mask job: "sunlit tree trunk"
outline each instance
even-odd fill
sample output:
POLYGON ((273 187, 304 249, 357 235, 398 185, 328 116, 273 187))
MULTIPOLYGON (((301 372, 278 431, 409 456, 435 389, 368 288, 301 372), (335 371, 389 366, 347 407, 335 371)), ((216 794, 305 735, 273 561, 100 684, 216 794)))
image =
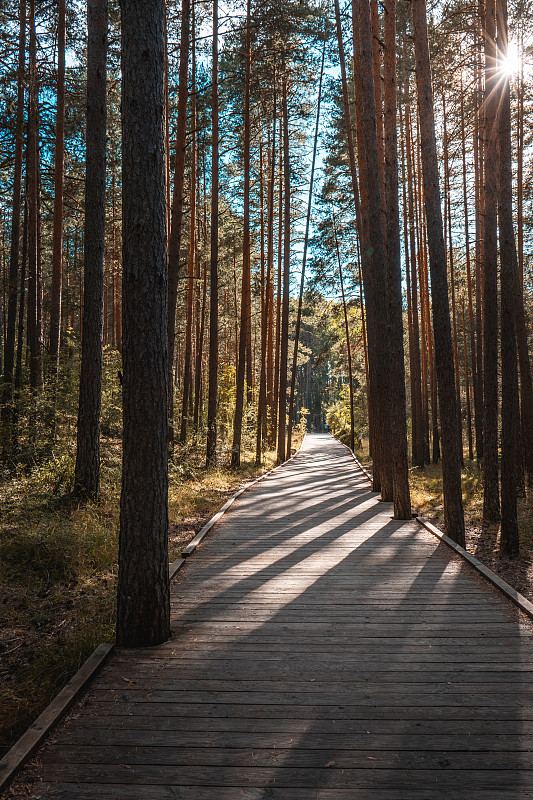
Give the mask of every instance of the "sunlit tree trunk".
MULTIPOLYGON (((510 93, 509 77, 500 70, 499 87, 501 92, 499 120, 499 189, 498 203, 501 304, 501 360, 502 382, 501 411, 502 426, 501 433, 501 516, 500 547, 502 554, 508 557, 517 557, 519 553, 519 543, 517 505, 518 475, 517 468, 520 455, 520 422, 515 310, 514 305, 514 276, 516 269, 516 249, 514 233, 512 191, 512 159, 510 93)), ((508 52, 507 0, 497 0, 498 41, 499 63, 504 62, 508 52)))
POLYGON ((441 427, 444 510, 444 521, 447 534, 455 541, 464 546, 465 541, 464 515, 462 502, 460 458, 458 445, 459 427, 455 393, 449 390, 454 381, 454 370, 443 228, 440 196, 433 98, 425 0, 411 0, 415 47, 415 64, 418 92, 424 188, 432 291, 432 306, 438 391, 441 427))
MULTIPOLYGON (((318 95, 316 124, 315 129, 308 200, 306 223, 302 260, 302 266, 295 333, 295 338, 292 363, 290 393, 287 438, 287 453, 291 453, 295 387, 296 379, 298 350, 301 322, 307 253, 309 230, 312 206, 315 165, 319 130, 320 111, 322 92, 322 83, 325 52, 325 43, 324 45, 320 71, 318 95)), ((353 385, 350 377, 350 387, 353 394, 353 385)), ((351 353, 349 358, 351 374, 351 353)))
POLYGON ((197 256, 196 201, 197 197, 196 184, 197 156, 196 105, 196 46, 195 23, 195 4, 192 0, 191 9, 192 44, 191 43, 192 55, 191 70, 192 74, 191 113, 192 134, 190 184, 190 209, 187 302, 185 338, 184 367, 181 419, 179 440, 181 444, 185 444, 187 437, 188 420, 192 409, 193 387, 193 326, 196 260, 197 256))
POLYGON ((484 364, 483 368, 484 380, 483 453, 484 492, 483 519, 485 523, 497 522, 500 516, 498 473, 498 303, 497 280, 497 217, 498 129, 499 83, 497 74, 495 0, 485 0, 485 28, 484 32, 485 50, 485 145, 484 222, 483 341, 484 364))
POLYGON ((184 196, 184 184, 187 122, 188 68, 190 25, 190 0, 182 0, 181 11, 181 27, 176 135, 176 150, 173 193, 170 221, 170 232, 168 246, 168 310, 167 314, 168 366, 169 370, 168 381, 169 444, 172 449, 174 439, 174 383, 172 377, 175 349, 177 296, 180 270, 180 259, 184 196))
POLYGON ((414 183, 411 134, 411 114, 410 107, 408 103, 405 108, 407 180, 408 196, 408 219, 410 250, 410 262, 411 274, 410 278, 411 298, 411 311, 413 331, 412 395, 412 458, 414 465, 422 468, 424 464, 424 439, 421 372, 420 337, 418 302, 417 256, 415 238, 415 220, 414 183))
MULTIPOLYGON (((469 337, 470 341, 472 384, 474 399, 474 415, 476 435, 476 441, 478 428, 477 421, 478 414, 482 416, 479 399, 476 353, 475 326, 473 304, 472 279, 470 244, 469 209, 468 204, 467 181, 466 146, 466 135, 463 85, 461 76, 461 140, 463 187, 463 204, 465 240, 466 276, 467 286, 468 304, 469 337)), ((471 412, 469 410, 469 459, 473 460, 471 412)), ((469 409, 470 407, 470 399, 467 395, 469 409)), ((465 364, 466 362, 466 348, 465 350, 465 364)))
POLYGON ((455 276, 452 230, 451 190, 450 185, 448 150, 449 145, 447 133, 445 96, 443 92, 443 146, 445 179, 444 177, 445 189, 445 204, 447 203, 448 215, 447 213, 448 243, 450 274, 452 325, 452 335, 456 400, 459 419, 459 451, 461 463, 463 463, 463 446, 461 416, 461 396, 459 366, 456 299, 455 276))
POLYGON ((283 291, 281 323, 280 361, 279 388, 277 458, 279 463, 291 455, 286 448, 287 379, 288 357, 289 292, 290 262, 290 248, 291 224, 289 142, 287 89, 287 80, 285 66, 283 64, 282 91, 283 149, 284 203, 284 221, 283 274, 283 291))
POLYGON ((334 235, 338 266, 343 312, 345 327, 345 333, 347 353, 349 389, 350 417, 350 447, 353 452, 355 448, 355 427, 354 404, 353 378, 352 357, 348 316, 344 289, 344 285, 342 268, 335 217, 333 213, 334 235))
POLYGON ((246 31, 245 60, 244 123, 244 155, 243 232, 243 255, 241 297, 241 320, 239 336, 239 349, 237 369, 237 379, 234 424, 231 461, 231 466, 235 468, 240 466, 242 439, 243 416, 245 399, 245 379, 248 371, 247 364, 248 360, 247 353, 250 349, 251 339, 249 331, 251 325, 250 314, 250 212, 250 104, 251 58, 250 0, 247 0, 246 31))
POLYGON ((216 464, 217 428, 218 360, 219 356, 218 301, 219 290, 218 281, 218 222, 219 210, 218 201, 219 179, 219 129, 218 106, 219 99, 218 90, 218 0, 213 0, 212 74, 212 149, 211 172, 211 242, 210 265, 210 312, 209 335, 208 397, 206 464, 210 466, 216 464))
POLYGON ((393 484, 394 518, 399 519, 411 519, 411 508, 408 469, 404 351, 403 340, 403 310, 400 239, 398 180, 399 173, 397 135, 396 31, 396 0, 386 0, 384 27, 385 52, 384 61, 384 190, 386 217, 386 260, 388 311, 391 335, 390 340, 390 366, 391 458, 393 466, 393 484))

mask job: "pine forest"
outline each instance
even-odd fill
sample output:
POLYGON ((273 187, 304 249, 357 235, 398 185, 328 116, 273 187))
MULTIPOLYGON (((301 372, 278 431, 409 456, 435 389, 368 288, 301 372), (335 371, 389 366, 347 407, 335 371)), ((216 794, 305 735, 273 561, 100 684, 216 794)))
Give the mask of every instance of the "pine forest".
POLYGON ((533 599, 533 7, 528 0, 247 0, 241 4, 208 0, 0 0, 0 747, 3 755, 102 641, 127 648, 159 645, 171 636, 169 567, 211 516, 238 489, 296 454, 306 433, 330 433, 353 451, 397 521, 422 513, 455 543, 476 555, 526 597, 533 599))

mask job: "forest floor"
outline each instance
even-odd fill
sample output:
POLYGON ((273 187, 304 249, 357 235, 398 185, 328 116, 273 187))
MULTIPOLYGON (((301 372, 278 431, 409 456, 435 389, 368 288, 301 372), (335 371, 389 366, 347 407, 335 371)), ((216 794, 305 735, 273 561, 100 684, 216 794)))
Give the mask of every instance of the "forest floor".
MULTIPOLYGON (((117 569, 121 447, 119 438, 106 437, 102 439, 101 496, 99 502, 80 505, 73 503, 70 493, 74 466, 74 447, 59 443, 46 459, 3 477, 0 481, 0 505, 2 512, 0 531, 0 758, 33 721, 98 645, 114 640, 115 592, 117 569)), ((169 475, 169 562, 173 561, 204 524, 238 488, 275 465, 275 452, 267 453, 262 467, 255 466, 253 452, 244 452, 242 467, 236 471, 223 467, 206 470, 201 463, 205 453, 190 447, 176 454, 169 475)), ((299 447, 301 436, 294 443, 299 447)))
MULTIPOLYGON (((503 558, 499 553, 499 525, 483 526, 482 521, 483 497, 482 474, 476 462, 471 462, 465 456, 465 465, 462 471, 463 503, 465 511, 466 549, 524 596, 533 602, 533 490, 528 495, 519 499, 518 510, 520 545, 520 557, 515 559, 503 558)), ((444 532, 442 489, 442 472, 441 465, 429 464, 422 469, 415 467, 410 468, 411 499, 413 508, 444 532)), ((355 454, 365 466, 371 466, 367 451, 361 450, 355 454)))

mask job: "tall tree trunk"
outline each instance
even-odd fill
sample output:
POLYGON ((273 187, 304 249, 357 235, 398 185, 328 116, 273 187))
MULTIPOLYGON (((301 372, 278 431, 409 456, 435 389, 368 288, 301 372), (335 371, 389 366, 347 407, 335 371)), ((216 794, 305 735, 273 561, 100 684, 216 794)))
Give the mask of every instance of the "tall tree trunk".
POLYGON ((483 449, 484 493, 483 518, 485 523, 497 522, 500 517, 498 470, 498 331, 497 260, 497 196, 499 76, 497 72, 495 0, 485 0, 485 162, 484 208, 483 348, 484 362, 483 368, 484 382, 483 449))
POLYGON ((153 646, 165 641, 170 636, 170 604, 167 537, 168 531, 167 304, 167 278, 164 119, 164 0, 122 0, 122 108, 123 144, 123 270, 124 329, 123 333, 124 405, 123 469, 120 524, 117 618, 117 645, 126 647, 153 646))
POLYGON ((189 40, 190 30, 190 0, 182 0, 181 11, 181 27, 176 140, 176 150, 173 193, 168 248, 168 300, 167 323, 168 357, 168 382, 169 445, 171 449, 174 441, 174 383, 172 378, 175 350, 177 297, 179 280, 184 196, 184 187, 187 117, 189 40))
MULTIPOLYGON (((484 225, 484 143, 485 118, 482 91, 482 76, 481 65, 476 62, 475 69, 476 84, 475 97, 475 105, 476 113, 474 119, 473 142, 475 173, 475 226, 476 234, 475 257, 475 307, 476 355, 476 369, 478 392, 478 411, 476 415, 476 457, 479 464, 483 462, 483 395, 484 387, 483 364, 483 281, 484 225)), ((482 46, 481 42, 482 36, 476 36, 476 53, 481 58, 482 46)), ((480 17, 482 18, 483 0, 479 0, 480 17)))
MULTIPOLYGON (((463 84, 461 76, 461 139, 463 186, 463 202, 465 237, 466 275, 468 299, 468 310, 469 332, 472 373, 472 384, 474 399, 474 415, 477 447, 478 423, 478 416, 483 417, 479 398, 477 370, 475 328, 473 302, 470 245, 469 218, 467 184, 466 145, 466 137, 463 84)), ((473 451, 471 447, 472 432, 471 427, 471 411, 470 415, 469 430, 469 458, 473 460, 473 451)), ((470 408, 470 400, 467 394, 468 404, 470 408)), ((466 363, 466 348, 465 350, 465 365, 466 363)))
POLYGON ((291 455, 286 448, 287 377, 288 357, 289 292, 291 219, 290 208, 290 173, 289 150, 288 106, 287 97, 287 79, 285 65, 283 63, 282 96, 284 189, 284 237, 283 260, 283 295, 281 321, 280 363, 279 384, 278 427, 277 456, 278 462, 282 462, 291 455))
MULTIPOLYGON (((499 87, 501 91, 499 121, 499 194, 498 203, 501 301, 501 359, 502 381, 501 413, 502 421, 501 444, 501 518, 500 547, 502 554, 508 557, 517 557, 519 553, 519 543, 517 505, 518 478, 517 469, 520 453, 520 422, 515 310, 514 305, 514 281, 516 254, 513 219, 510 87, 508 74, 500 74, 499 87)), ((498 40, 499 63, 503 65, 508 53, 507 0, 497 0, 498 40)))
POLYGON ((355 451, 355 427, 354 404, 353 377, 352 360, 349 325, 345 295, 342 267, 338 239, 336 222, 334 213, 332 210, 332 216, 339 275, 345 328, 348 368, 350 408, 350 450, 355 451))
POLYGON ((249 214, 250 192, 250 91, 251 69, 251 39, 250 0, 247 0, 246 26, 244 108, 244 183, 243 212, 243 254, 241 304, 241 322, 239 338, 239 349, 237 371, 237 381, 231 463, 232 469, 240 466, 245 387, 245 376, 251 372, 247 365, 250 355, 250 339, 249 330, 251 323, 249 314, 250 304, 249 300, 250 290, 250 221, 249 214))
POLYGON ((448 244, 450 271, 451 303, 452 319, 452 334, 454 365, 454 371, 456 400, 459 422, 459 452, 461 464, 463 464, 463 446, 461 416, 461 395, 459 365, 456 302, 454 257, 453 252, 451 197, 448 151, 449 146, 447 133, 446 116, 446 105, 444 91, 443 93, 443 144, 445 179, 445 206, 447 202, 448 214, 447 213, 448 236, 448 244))
POLYGON ((191 9, 192 43, 191 42, 192 56, 191 71, 192 75, 191 98, 191 118, 192 136, 190 182, 190 211, 187 301, 183 387, 180 432, 179 438, 180 444, 185 444, 187 439, 188 418, 192 415, 193 379, 193 328, 195 277, 197 252, 196 205, 197 192, 196 181, 197 159, 196 104, 196 44, 195 21, 195 4, 192 0, 191 9))
POLYGON ((379 474, 382 500, 393 501, 393 468, 389 458, 390 446, 390 432, 388 419, 390 390, 388 368, 390 353, 387 284, 381 199, 376 117, 374 78, 372 67, 372 36, 369 0, 359 0, 358 7, 359 35, 360 52, 354 52, 355 64, 361 75, 362 127, 358 124, 358 142, 364 141, 366 184, 368 188, 367 202, 368 222, 368 238, 372 245, 368 251, 368 292, 365 283, 365 296, 367 308, 367 327, 369 338, 369 359, 371 391, 375 391, 376 402, 372 410, 374 438, 374 468, 379 474))
POLYGON ((256 441, 256 463, 260 463, 263 450, 263 441, 267 433, 267 410, 271 409, 273 397, 271 384, 272 360, 272 350, 273 294, 272 289, 273 251, 274 199, 275 167, 277 110, 276 75, 274 70, 273 83, 274 94, 273 103, 272 147, 270 163, 271 171, 268 182, 268 202, 267 243, 267 263, 261 333, 261 343, 262 359, 260 379, 256 441))
MULTIPOLYGON (((34 402, 40 381, 41 371, 41 342, 38 314, 39 223, 39 145, 38 82, 36 56, 35 0, 30 0, 29 11, 29 72, 27 142, 27 165, 28 177, 27 181, 28 207, 28 320, 27 330, 30 368, 29 370, 30 388, 34 402)), ((35 416, 33 411, 30 421, 30 435, 34 436, 35 416)))
POLYGON ((269 432, 271 428, 272 420, 275 414, 274 393, 274 213, 274 194, 276 153, 275 132, 276 124, 274 120, 273 127, 271 162, 271 172, 269 188, 269 214, 267 240, 267 290, 268 294, 267 317, 267 361, 266 365, 267 375, 267 425, 266 436, 270 443, 269 432))
MULTIPOLYGON (((320 72, 318 94, 317 113, 313 149, 307 211, 302 260, 302 267, 296 324, 291 376, 288 422, 287 439, 287 451, 289 455, 291 451, 295 388, 299 339, 300 333, 303 297, 305 282, 305 273, 310 220, 312 207, 314 176, 319 128, 323 70, 326 46, 324 42, 320 72)), ((353 392, 353 386, 350 382, 351 391, 353 392)), ((351 353, 349 358, 351 370, 351 353)))
POLYGON ((210 265, 210 310, 209 345, 208 384, 208 405, 207 428, 206 463, 208 467, 216 464, 217 422, 218 368, 219 347, 218 308, 218 219, 219 213, 218 198, 219 176, 219 130, 218 107, 219 100, 218 89, 218 0, 213 0, 212 74, 212 149, 211 172, 211 242, 210 265))
MULTIPOLYGON (((13 394, 13 377, 15 357, 15 350, 19 264, 20 232, 22 168, 24 129, 24 84, 25 62, 26 32, 26 0, 20 0, 19 11, 19 36, 17 80, 16 122, 11 225, 11 237, 8 281, 7 318, 7 324, 4 351, 4 383, 2 417, 7 426, 5 433, 4 444, 7 444, 8 429, 11 416, 11 402, 13 394)), ((23 318, 23 306, 20 311, 23 318)))
POLYGON ((462 322, 463 344, 465 379, 466 414, 467 412, 467 434, 469 453, 469 460, 472 461, 474 456, 473 453, 473 437, 471 411, 470 382, 470 375, 468 354, 467 347, 465 310, 465 301, 463 295, 462 300, 462 322))
POLYGON ((462 502, 460 457, 458 445, 459 427, 455 393, 450 391, 454 378, 454 371, 443 226, 440 197, 436 139, 425 0, 412 0, 412 8, 421 139, 424 189, 432 290, 432 306, 438 391, 442 436, 442 455, 444 510, 444 520, 446 532, 454 541, 463 546, 465 542, 464 515, 462 502))
POLYGON ((13 449, 16 449, 18 440, 18 431, 19 401, 22 385, 22 370, 24 343, 24 324, 26 289, 26 278, 28 255, 28 213, 27 192, 25 189, 24 194, 23 237, 20 277, 19 312, 17 330, 17 341, 14 374, 13 411, 11 422, 11 432, 13 449))
POLYGON ((390 330, 390 373, 391 457, 393 468, 393 486, 394 518, 399 519, 411 519, 411 506, 409 484, 406 412, 405 375, 403 332, 403 310, 400 239, 398 179, 399 173, 397 135, 396 31, 396 0, 386 0, 384 27, 384 187, 386 218, 386 260, 388 311, 390 330))
MULTIPOLYGON (((356 102, 356 125, 358 133, 357 150, 359 168, 360 186, 358 180, 352 122, 349 99, 339 2, 336 0, 335 7, 337 40, 341 73, 346 140, 349 159, 352 190, 354 201, 357 229, 360 245, 360 261, 363 283, 365 287, 365 301, 370 276, 367 207, 367 196, 364 146, 364 139, 362 135, 362 95, 360 81, 360 73, 356 72, 355 92, 356 102)), ((373 455, 374 425, 374 406, 376 402, 376 394, 370 379, 370 372, 368 352, 373 345, 370 332, 366 354, 367 399, 369 434, 369 452, 373 455)), ((352 0, 352 23, 354 56, 359 53, 360 47, 359 25, 357 3, 352 0)), ((372 478, 372 487, 374 491, 381 491, 381 478, 379 470, 375 463, 372 478)), ((364 295, 361 288, 361 300, 364 295)))
POLYGON ((106 139, 106 82, 108 7, 107 0, 89 0, 88 9, 86 148, 85 218, 84 243, 84 283, 82 343, 82 355, 80 379, 77 436, 77 449, 74 490, 78 496, 92 498, 97 497, 99 490, 101 394, 102 380, 103 291, 104 275, 105 237, 106 139))
POLYGON ((62 256, 63 242, 63 205, 64 183, 64 151, 65 129, 65 60, 66 38, 66 0, 58 0, 58 17, 57 50, 58 60, 57 75, 54 181, 53 247, 52 262, 52 279, 51 292, 49 365, 51 377, 53 381, 57 373, 60 347, 61 327, 61 301, 63 260, 62 256))
POLYGON ((407 178, 408 186, 408 218, 410 249, 411 282, 411 310, 413 330, 413 345, 412 408, 412 460, 416 467, 424 468, 424 430, 422 400, 421 363, 420 344, 420 331, 418 309, 418 294, 417 287, 418 283, 416 263, 417 257, 415 238, 415 218, 414 183, 411 134, 411 114, 410 107, 408 103, 405 108, 406 144, 407 178))
MULTIPOLYGON (((278 418, 280 358, 282 282, 282 248, 283 226, 283 148, 280 143, 279 174, 278 197, 278 239, 277 262, 276 310, 276 343, 274 365, 274 378, 273 407, 271 419, 271 442, 274 447, 276 446, 278 429, 277 422, 278 418)), ((281 143, 283 137, 283 121, 281 116, 280 118, 279 138, 281 143)))

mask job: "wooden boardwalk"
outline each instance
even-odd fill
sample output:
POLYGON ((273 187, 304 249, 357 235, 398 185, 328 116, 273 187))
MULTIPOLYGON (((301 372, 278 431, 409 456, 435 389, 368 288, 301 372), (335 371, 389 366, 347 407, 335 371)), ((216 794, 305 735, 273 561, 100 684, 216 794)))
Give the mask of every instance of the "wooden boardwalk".
POLYGON ((326 435, 309 435, 297 457, 243 495, 182 570, 172 588, 173 640, 151 650, 116 651, 73 713, 42 750, 32 776, 41 780, 26 797, 121 800, 405 800, 512 800, 533 797, 533 641, 530 622, 464 562, 414 522, 392 521, 390 505, 379 502, 345 448, 326 435))

